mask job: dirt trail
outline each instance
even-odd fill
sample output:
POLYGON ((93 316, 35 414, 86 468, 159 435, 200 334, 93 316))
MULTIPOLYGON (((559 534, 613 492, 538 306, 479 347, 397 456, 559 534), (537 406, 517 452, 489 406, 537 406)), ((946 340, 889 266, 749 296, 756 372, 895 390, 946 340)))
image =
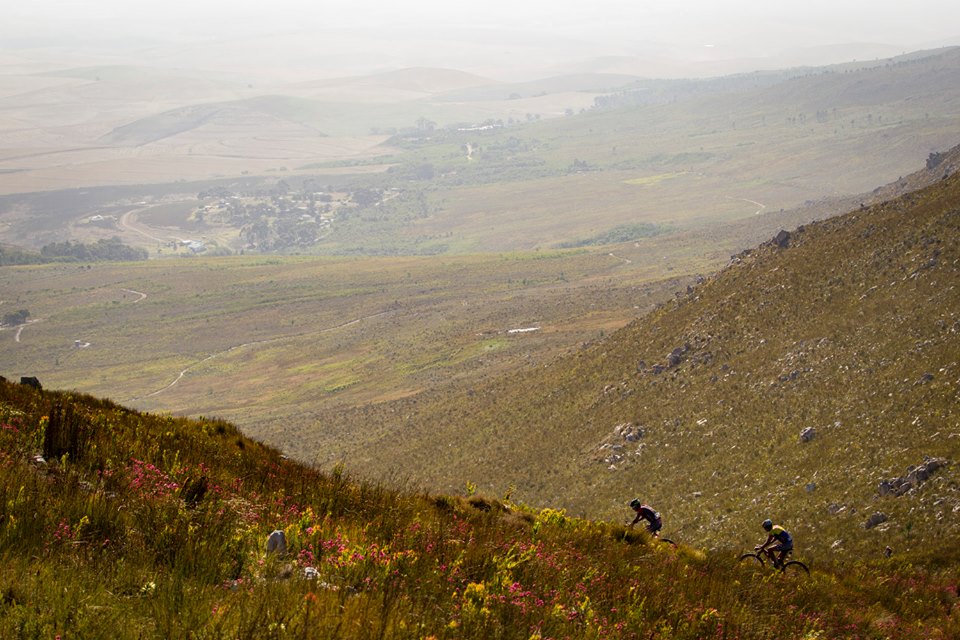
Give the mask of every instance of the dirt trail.
POLYGON ((754 205, 759 207, 754 213, 754 215, 760 215, 767 206, 765 204, 752 200, 745 198, 738 198, 726 195, 727 199, 743 201, 754 205))
POLYGON ((130 289, 122 288, 121 291, 129 293, 140 296, 137 300, 132 301, 131 305, 137 303, 147 298, 147 294, 142 292, 137 291, 130 289))
POLYGON ((14 337, 14 342, 18 343, 21 342, 21 334, 24 328, 33 323, 42 321, 42 319, 38 318, 36 319, 28 320, 26 323, 16 326, 16 331, 14 337))

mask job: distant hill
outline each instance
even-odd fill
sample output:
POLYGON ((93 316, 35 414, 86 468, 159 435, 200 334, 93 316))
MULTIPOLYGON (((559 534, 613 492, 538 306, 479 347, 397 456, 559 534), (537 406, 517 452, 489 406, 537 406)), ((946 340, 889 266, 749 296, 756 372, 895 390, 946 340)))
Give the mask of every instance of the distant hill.
POLYGON ((211 134, 210 138, 221 139, 225 130, 235 137, 249 136, 257 130, 275 135, 298 135, 313 137, 325 135, 301 121, 308 119, 312 105, 305 101, 292 98, 261 97, 244 101, 198 105, 179 108, 135 121, 117 128, 101 138, 104 143, 140 146, 188 133, 196 134, 205 128, 216 128, 216 133, 211 134))
MULTIPOLYGON (((960 150, 930 158, 929 167, 901 182, 927 187, 803 227, 733 258, 729 267, 619 332, 539 369, 521 371, 484 385, 458 389, 328 417, 343 431, 365 434, 356 444, 339 446, 339 457, 350 466, 381 476, 401 476, 449 491, 470 481, 496 493, 512 488, 525 498, 595 516, 616 517, 634 494, 663 507, 675 535, 719 545, 736 539, 766 516, 789 520, 812 552, 826 556, 918 544, 917 530, 949 538, 960 533, 960 476, 952 461, 960 459, 957 389, 960 384, 960 292, 955 285, 960 271, 960 150), (907 478, 928 459, 939 460, 937 471, 899 498, 883 492, 881 482, 907 478), (863 526, 874 511, 889 520, 867 533, 863 526), (816 435, 807 443, 799 435, 809 428, 816 435)), ((902 188, 893 185, 877 192, 893 194, 902 188)))

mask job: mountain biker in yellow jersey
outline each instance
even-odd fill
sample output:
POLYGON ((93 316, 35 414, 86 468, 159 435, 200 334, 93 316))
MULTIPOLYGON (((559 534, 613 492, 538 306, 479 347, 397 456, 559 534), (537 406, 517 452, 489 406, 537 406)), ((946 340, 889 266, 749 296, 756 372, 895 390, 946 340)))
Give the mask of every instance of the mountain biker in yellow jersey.
POLYGON ((629 505, 637 514, 634 520, 627 526, 632 527, 642 519, 647 520, 647 528, 650 534, 655 537, 659 537, 659 532, 662 527, 662 520, 660 514, 649 506, 643 503, 638 499, 633 499, 629 505))
POLYGON ((765 553, 775 567, 780 567, 789 552, 793 550, 793 543, 792 536, 781 525, 774 525, 770 519, 765 519, 762 524, 763 529, 768 532, 768 538, 763 544, 756 547, 756 551, 765 553))

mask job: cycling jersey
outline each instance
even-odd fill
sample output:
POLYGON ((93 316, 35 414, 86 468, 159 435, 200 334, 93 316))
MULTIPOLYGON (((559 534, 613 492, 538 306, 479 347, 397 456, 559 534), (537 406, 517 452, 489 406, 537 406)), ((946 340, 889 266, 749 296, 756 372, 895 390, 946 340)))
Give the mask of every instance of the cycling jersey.
POLYGON ((781 525, 774 525, 770 533, 783 547, 792 547, 793 542, 791 534, 785 530, 781 525))
POLYGON ((662 526, 662 522, 660 514, 647 505, 643 504, 638 508, 636 510, 639 516, 647 520, 649 524, 649 529, 652 533, 658 531, 662 526))

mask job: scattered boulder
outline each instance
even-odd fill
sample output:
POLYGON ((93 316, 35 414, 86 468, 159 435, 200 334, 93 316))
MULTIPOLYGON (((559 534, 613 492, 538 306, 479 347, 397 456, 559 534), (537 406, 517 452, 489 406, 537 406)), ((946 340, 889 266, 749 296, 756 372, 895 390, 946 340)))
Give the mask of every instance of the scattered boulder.
POLYGON ((926 482, 939 470, 948 464, 947 460, 940 458, 926 458, 923 463, 917 466, 910 465, 907 469, 907 473, 903 476, 883 480, 878 483, 878 493, 881 497, 891 495, 895 497, 901 496, 919 487, 926 482))
POLYGON ((38 390, 42 390, 42 386, 37 377, 29 376, 21 376, 20 383, 26 385, 33 387, 38 390))
POLYGON ((870 515, 863 525, 864 528, 868 530, 873 528, 883 523, 888 521, 888 516, 882 512, 877 511, 870 515))
POLYGON ((815 491, 817 487, 816 483, 811 482, 805 485, 805 490, 809 493, 811 493, 815 491))
POLYGON ((646 434, 645 428, 631 423, 621 423, 614 428, 614 436, 621 438, 627 442, 635 442, 643 438, 646 434))
POLYGON ((817 433, 815 427, 807 427, 801 431, 799 437, 802 442, 810 442, 816 437, 817 433))
POLYGON ((266 554, 277 553, 282 555, 287 553, 287 544, 285 534, 283 530, 275 530, 269 535, 266 546, 266 554))
POLYGON ((792 234, 785 230, 780 230, 774 237, 772 241, 774 245, 780 248, 787 248, 792 234))

